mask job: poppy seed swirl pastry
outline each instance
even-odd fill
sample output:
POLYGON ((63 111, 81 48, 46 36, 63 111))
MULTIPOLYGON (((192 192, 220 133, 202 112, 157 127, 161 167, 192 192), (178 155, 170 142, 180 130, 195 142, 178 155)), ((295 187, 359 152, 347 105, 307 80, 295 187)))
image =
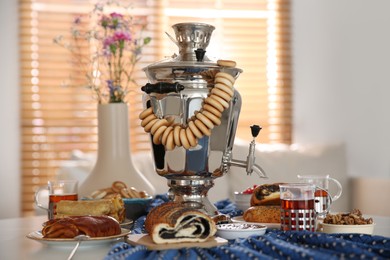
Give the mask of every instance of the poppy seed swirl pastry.
POLYGON ((252 206, 269 205, 275 205, 280 206, 280 190, 279 185, 283 183, 274 183, 272 184, 264 184, 260 185, 255 188, 251 197, 250 205, 252 206))
POLYGON ((214 221, 206 214, 200 211, 184 207, 183 204, 175 202, 166 202, 152 209, 147 216, 145 222, 145 228, 154 243, 159 244, 173 243, 190 242, 203 242, 214 235, 216 232, 216 227, 214 221))

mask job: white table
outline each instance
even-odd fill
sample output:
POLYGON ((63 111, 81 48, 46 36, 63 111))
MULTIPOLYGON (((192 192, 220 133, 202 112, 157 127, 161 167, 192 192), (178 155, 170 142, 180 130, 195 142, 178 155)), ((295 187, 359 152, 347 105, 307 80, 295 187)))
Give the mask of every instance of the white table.
MULTIPOLYGON (((74 246, 67 247, 49 246, 27 238, 26 235, 34 231, 40 230, 42 227, 42 223, 47 220, 47 216, 37 216, 35 217, 4 219, 0 220, 0 259, 15 260, 20 260, 24 259, 33 260, 35 259, 40 260, 67 259, 74 246)), ((95 246, 90 246, 84 247, 81 245, 72 259, 88 260, 89 259, 94 260, 103 259, 107 254, 112 245, 113 244, 107 244, 95 246)), ((112 242, 117 243, 118 241, 112 242)))
MULTIPOLYGON (((40 260, 67 259, 73 247, 67 247, 49 246, 33 240, 26 238, 26 235, 34 231, 41 230, 42 224, 47 218, 46 216, 37 216, 35 217, 4 219, 0 219, 0 259, 15 260, 24 259, 33 260, 35 259, 40 260)), ((107 254, 112 245, 113 244, 106 244, 104 245, 83 247, 82 245, 75 254, 74 259, 87 260, 89 259, 94 260, 103 259, 107 254)), ((390 217, 384 217, 372 216, 377 225, 374 230, 374 234, 390 237, 390 217)), ((112 242, 117 243, 118 241, 112 242)))

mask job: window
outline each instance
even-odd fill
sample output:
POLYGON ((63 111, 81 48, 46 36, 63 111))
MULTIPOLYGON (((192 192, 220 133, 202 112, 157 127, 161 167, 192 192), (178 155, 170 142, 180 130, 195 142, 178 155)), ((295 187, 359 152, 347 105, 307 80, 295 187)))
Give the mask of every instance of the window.
MULTIPOLYGON (((146 33, 152 37, 152 42, 144 49, 136 79, 140 86, 148 82, 141 68, 172 54, 178 51, 165 32, 173 36, 172 25, 181 22, 200 22, 212 24, 216 27, 207 51, 209 57, 236 60, 239 68, 244 71, 237 81, 236 86, 242 96, 243 102, 237 134, 238 138, 251 140, 249 125, 258 124, 264 127, 257 141, 263 143, 291 143, 291 84, 289 7, 289 0, 163 0, 133 0, 132 15, 146 19, 148 24, 146 33)), ((22 210, 26 215, 33 210, 33 195, 37 187, 43 185, 55 175, 61 161, 69 159, 72 151, 78 149, 87 152, 95 152, 97 148, 97 140, 96 103, 87 89, 61 87, 61 83, 72 75, 76 75, 74 80, 81 83, 84 76, 77 73, 77 69, 70 65, 68 52, 53 43, 53 38, 59 34, 66 35, 75 16, 90 11, 92 4, 86 0, 21 0, 20 8, 21 24, 20 32, 22 111, 22 201, 22 210)), ((133 152, 150 149, 149 139, 139 124, 138 115, 142 108, 140 87, 135 90, 130 99, 129 104, 131 148, 133 152)))

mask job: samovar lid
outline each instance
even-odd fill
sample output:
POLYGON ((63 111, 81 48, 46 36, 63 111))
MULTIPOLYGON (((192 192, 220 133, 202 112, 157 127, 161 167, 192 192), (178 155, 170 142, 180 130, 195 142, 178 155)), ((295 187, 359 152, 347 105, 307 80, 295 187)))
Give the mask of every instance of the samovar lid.
MULTIPOLYGON (((175 39, 169 35, 170 39, 179 47, 179 53, 175 54, 170 57, 151 64, 143 69, 151 82, 163 81, 168 82, 175 80, 186 78, 196 75, 205 75, 209 77, 221 70, 221 67, 217 65, 217 62, 209 59, 206 54, 206 48, 208 47, 210 39, 215 27, 211 25, 203 23, 179 23, 172 26, 175 33, 175 39)), ((238 68, 224 68, 224 70, 236 78, 243 71, 238 68)))

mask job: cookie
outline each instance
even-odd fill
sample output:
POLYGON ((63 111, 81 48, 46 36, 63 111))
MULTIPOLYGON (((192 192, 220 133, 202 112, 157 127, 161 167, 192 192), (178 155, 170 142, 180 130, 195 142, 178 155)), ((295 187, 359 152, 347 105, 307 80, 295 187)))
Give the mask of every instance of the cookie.
POLYGON ((215 80, 224 78, 228 80, 230 80, 228 81, 232 83, 232 85, 233 85, 235 81, 235 78, 231 75, 225 72, 218 72, 215 76, 215 80))
POLYGON ((221 83, 217 83, 215 84, 213 89, 219 89, 225 92, 231 96, 235 95, 234 94, 234 92, 233 88, 221 83))
POLYGON ((157 130, 162 126, 166 126, 168 125, 168 121, 165 119, 161 119, 155 123, 152 127, 150 131, 153 136, 157 130))
POLYGON ((213 124, 219 126, 221 124, 221 120, 215 116, 215 115, 210 112, 206 110, 202 111, 202 114, 208 118, 208 119, 212 121, 213 124))
POLYGON ((119 193, 123 188, 127 188, 127 186, 124 182, 120 181, 117 181, 113 182, 111 187, 114 192, 119 193))
POLYGON ((154 114, 150 114, 141 121, 141 126, 144 127, 152 120, 157 118, 154 114))
POLYGON ((185 149, 189 149, 191 147, 186 134, 186 130, 183 128, 181 129, 180 130, 180 140, 182 145, 185 149))
POLYGON ((91 194, 92 198, 96 199, 100 199, 104 198, 107 194, 107 192, 103 190, 99 190, 95 191, 91 194))
POLYGON ((157 118, 156 118, 152 120, 147 124, 145 125, 144 130, 146 132, 150 132, 151 129, 154 124, 158 121, 160 120, 157 118))
POLYGON ((203 101, 208 104, 209 104, 215 108, 220 112, 223 112, 224 110, 224 109, 223 105, 216 100, 212 98, 210 96, 208 97, 203 101))
POLYGON ((225 67, 234 67, 236 66, 236 62, 231 60, 218 60, 217 63, 217 65, 225 67))
POLYGON ((222 105, 225 109, 229 107, 229 103, 225 101, 225 100, 218 96, 214 94, 211 94, 209 97, 212 99, 216 100, 218 103, 222 105))
POLYGON ((214 127, 214 126, 213 122, 201 113, 197 113, 196 115, 197 119, 198 119, 209 129, 213 129, 214 127))
POLYGON ((221 112, 214 107, 209 104, 204 104, 203 107, 203 111, 205 111, 205 110, 210 112, 219 118, 221 118, 222 114, 221 112))
POLYGON ((173 150, 175 148, 174 137, 173 138, 174 134, 174 130, 170 131, 167 137, 166 143, 165 146, 166 150, 169 151, 173 150))
POLYGON ((140 119, 142 120, 153 113, 153 109, 154 108, 150 107, 146 109, 140 113, 139 118, 140 119))
POLYGON ((163 125, 161 126, 157 129, 153 135, 153 143, 157 145, 160 144, 161 144, 161 138, 164 132, 167 128, 167 126, 163 125))
POLYGON ((193 121, 190 121, 188 124, 189 129, 191 129, 192 133, 198 138, 202 138, 203 136, 202 132, 197 128, 193 121))
POLYGON ((221 91, 223 90, 217 88, 213 88, 211 91, 211 93, 216 95, 224 99, 225 101, 230 102, 231 98, 231 95, 230 95, 224 91, 221 91))
POLYGON ((181 146, 182 146, 180 139, 180 134, 181 126, 177 125, 174 128, 173 133, 174 141, 175 145, 180 147, 181 146))
POLYGON ((194 123, 196 126, 204 135, 209 136, 211 135, 211 131, 198 119, 197 118, 194 122, 194 123))
POLYGON ((161 138, 161 144, 165 145, 164 146, 166 145, 168 136, 171 131, 173 131, 173 127, 172 126, 168 126, 165 130, 161 138))
POLYGON ((191 147, 195 147, 197 144, 197 138, 196 140, 195 136, 192 131, 188 126, 185 130, 188 141, 191 147))

